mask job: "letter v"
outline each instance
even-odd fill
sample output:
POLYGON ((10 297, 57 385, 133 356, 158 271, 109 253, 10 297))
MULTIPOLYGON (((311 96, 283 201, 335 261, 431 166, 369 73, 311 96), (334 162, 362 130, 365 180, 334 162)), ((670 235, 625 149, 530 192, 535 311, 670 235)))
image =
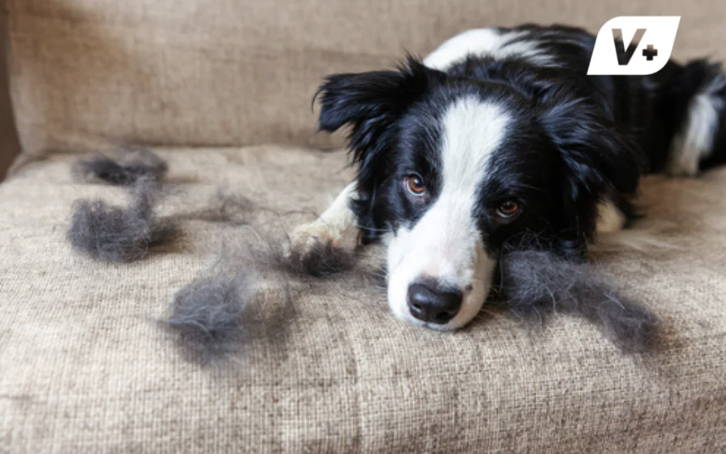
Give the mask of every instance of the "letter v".
POLYGON ((624 44, 622 36, 622 29, 617 28, 613 28, 612 31, 616 53, 619 66, 627 65, 630 61, 646 30, 643 28, 638 28, 635 33, 627 49, 624 48, 624 44))

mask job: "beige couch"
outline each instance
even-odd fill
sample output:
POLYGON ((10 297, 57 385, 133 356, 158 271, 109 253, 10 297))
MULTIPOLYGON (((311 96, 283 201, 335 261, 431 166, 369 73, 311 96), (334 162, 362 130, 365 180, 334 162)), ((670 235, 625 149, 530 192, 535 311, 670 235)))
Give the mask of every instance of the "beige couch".
MULTIPOLYGON (((489 310, 467 329, 448 335, 405 326, 389 316, 381 290, 355 273, 297 289, 295 315, 276 342, 264 335, 226 366, 206 369, 184 359, 159 323, 175 293, 213 260, 223 238, 246 238, 252 233, 241 226, 190 219, 182 223, 184 239, 142 261, 125 265, 103 265, 73 253, 64 238, 73 199, 96 196, 122 203, 123 190, 75 181, 68 170, 80 151, 132 144, 154 145, 170 164, 169 178, 175 188, 159 207, 165 215, 200 210, 220 186, 248 196, 262 205, 294 214, 254 219, 255 225, 284 230, 319 211, 348 178, 343 151, 321 152, 339 145, 340 139, 315 135, 310 99, 323 74, 391 66, 405 49, 422 55, 448 36, 468 27, 536 22, 567 22, 595 30, 612 15, 681 14, 683 18, 674 56, 681 59, 702 55, 724 58, 726 4, 721 0, 699 2, 615 1, 397 1, 72 0, 8 0, 10 91, 24 152, 0 191, 0 453, 206 452, 571 452, 714 453, 726 451, 726 168, 695 179, 646 179, 641 200, 650 218, 665 221, 655 232, 660 247, 599 252, 595 261, 621 285, 624 293, 651 307, 664 322, 662 351, 645 356, 624 356, 593 327, 576 318, 555 317, 541 330, 535 330, 489 310)), ((274 306, 279 286, 271 286, 267 308, 274 306)))

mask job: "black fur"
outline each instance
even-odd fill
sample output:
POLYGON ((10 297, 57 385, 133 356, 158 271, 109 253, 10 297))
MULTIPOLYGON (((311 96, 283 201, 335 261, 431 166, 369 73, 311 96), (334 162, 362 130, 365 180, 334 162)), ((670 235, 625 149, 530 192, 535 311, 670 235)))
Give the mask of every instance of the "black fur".
MULTIPOLYGON (((685 124, 690 101, 701 88, 724 77, 719 66, 700 60, 684 65, 672 62, 653 76, 586 76, 586 71, 595 38, 579 28, 527 25, 515 29, 522 33, 516 40, 537 40, 542 51, 553 57, 554 65, 539 65, 515 55, 499 59, 471 56, 442 71, 425 67, 420 61, 410 56, 398 70, 330 75, 320 87, 320 130, 333 131, 346 124, 350 126, 349 143, 357 169, 358 198, 352 203, 365 241, 375 241, 385 232, 396 231, 399 226, 415 224, 429 205, 413 206, 402 191, 400 180, 414 168, 430 185, 431 201, 436 199, 439 181, 438 155, 441 144, 440 117, 449 105, 466 95, 497 104, 514 119, 504 142, 489 160, 490 173, 481 183, 479 225, 488 248, 495 253, 510 244, 520 244, 523 237, 535 237, 548 243, 543 247, 571 260, 583 260, 588 242, 594 237, 598 202, 609 198, 630 218, 636 213, 631 204, 641 174, 664 169, 673 138, 685 124), (490 209, 504 198, 517 198, 526 206, 525 214, 504 226, 491 221, 490 209)), ((721 116, 721 126, 715 137, 715 151, 700 164, 704 167, 726 160, 726 115, 721 116)), ((719 94, 726 104, 726 87, 719 94)))
MULTIPOLYGON (((500 248, 507 238, 526 230, 550 237, 563 254, 578 257, 584 253, 586 240, 593 236, 597 202, 612 193, 627 201, 637 187, 639 166, 634 144, 624 135, 588 101, 571 95, 569 91, 561 87, 552 88, 535 103, 516 89, 497 84, 472 83, 461 77, 447 77, 441 72, 428 69, 414 61, 409 61, 407 68, 394 77, 389 74, 346 76, 346 84, 333 76, 323 87, 321 125, 322 129, 333 129, 342 123, 330 121, 329 117, 343 118, 352 124, 350 144, 359 167, 357 182, 359 190, 354 206, 366 239, 373 240, 382 232, 415 222, 423 212, 405 201, 399 182, 412 166, 429 182, 437 182, 437 149, 440 145, 439 116, 448 104, 463 96, 474 95, 501 103, 513 116, 518 135, 512 135, 492 159, 492 174, 482 183, 481 222, 492 249, 500 248), (484 208, 514 194, 534 209, 527 218, 505 228, 490 221, 484 208), (384 88, 395 101, 380 102, 384 88), (363 94, 369 86, 377 87, 367 100, 363 94), (382 76, 393 79, 388 87, 379 81, 382 76), (408 91, 401 92, 399 84, 413 84, 408 91), (342 113, 344 105, 350 105, 350 111, 342 113)), ((435 187, 431 199, 436 197, 435 187)))
POLYGON ((646 308, 618 295, 614 287, 588 264, 577 264, 561 259, 549 252, 529 250, 511 252, 503 255, 500 262, 499 300, 516 315, 529 320, 542 321, 547 314, 561 312, 581 316, 599 326, 614 343, 626 352, 642 352, 650 350, 657 346, 658 322, 655 316, 646 308))

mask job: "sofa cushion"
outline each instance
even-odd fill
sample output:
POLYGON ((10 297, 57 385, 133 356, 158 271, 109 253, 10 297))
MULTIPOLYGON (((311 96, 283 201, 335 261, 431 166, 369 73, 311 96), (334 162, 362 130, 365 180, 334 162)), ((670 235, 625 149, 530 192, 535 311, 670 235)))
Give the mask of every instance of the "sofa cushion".
MULTIPOLYGON (((405 325, 389 315, 381 288, 358 272, 295 287, 294 316, 269 329, 281 335, 261 336, 220 366, 202 366, 181 354, 173 334, 158 325, 177 291, 215 261, 221 247, 255 237, 255 231, 238 223, 210 222, 189 216, 181 223, 183 237, 141 261, 122 265, 100 264, 72 251, 65 239, 72 200, 91 196, 122 204, 123 189, 74 181, 69 168, 77 155, 59 153, 24 167, 0 187, 0 415, 0 453, 71 452, 539 452, 543 453, 648 452, 722 452, 726 447, 726 280, 725 276, 726 170, 711 172, 698 179, 648 179, 642 201, 650 218, 661 220, 653 241, 659 249, 605 249, 595 256, 601 269, 615 278, 625 294, 651 307, 662 319, 665 334, 659 352, 645 355, 623 355, 594 328, 576 317, 555 316, 539 330, 487 308, 467 329, 445 334, 405 325)), ((312 152, 297 148, 262 146, 242 149, 170 149, 159 152, 170 162, 169 187, 160 209, 162 216, 200 212, 219 189, 247 196, 265 209, 253 221, 258 232, 276 234, 320 211, 348 178, 343 153, 312 152)), ((284 282, 271 281, 260 311, 274 311, 284 282)))
POLYGON ((423 0, 372 0, 356 2, 333 2, 326 0, 276 0, 254 1, 184 0, 8 0, 11 86, 20 136, 27 153, 37 153, 52 148, 92 148, 100 144, 227 145, 278 143, 329 145, 328 137, 313 134, 316 119, 310 108, 313 93, 327 73, 361 71, 391 66, 401 59, 406 50, 423 56, 448 38, 468 28, 517 25, 524 22, 559 23, 582 26, 594 32, 609 18, 619 15, 683 14, 673 56, 680 59, 708 56, 717 59, 726 57, 722 41, 726 1, 707 0, 674 9, 673 2, 663 0, 588 2, 568 0, 549 1, 546 6, 527 0, 488 1, 474 0, 427 1, 423 0))

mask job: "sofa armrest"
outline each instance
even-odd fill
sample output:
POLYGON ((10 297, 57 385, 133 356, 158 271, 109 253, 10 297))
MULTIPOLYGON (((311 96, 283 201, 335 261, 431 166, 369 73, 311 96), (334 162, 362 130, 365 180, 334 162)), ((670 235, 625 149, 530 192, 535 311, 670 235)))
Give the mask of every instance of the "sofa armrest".
POLYGON ((0 181, 3 180, 9 167, 20 151, 20 147, 17 134, 9 91, 7 65, 7 12, 4 0, 0 5, 2 8, 0 11, 0 181))

